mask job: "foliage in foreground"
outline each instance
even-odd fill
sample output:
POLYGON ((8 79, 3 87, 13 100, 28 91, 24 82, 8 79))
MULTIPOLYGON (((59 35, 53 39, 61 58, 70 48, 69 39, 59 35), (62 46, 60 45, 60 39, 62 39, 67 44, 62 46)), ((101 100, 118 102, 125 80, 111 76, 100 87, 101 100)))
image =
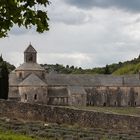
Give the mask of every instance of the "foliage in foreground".
POLYGON ((7 36, 7 33, 15 24, 19 26, 23 26, 27 28, 30 28, 31 26, 35 26, 37 32, 41 33, 48 30, 48 21, 49 19, 47 15, 47 11, 46 8, 48 4, 49 6, 49 1, 47 0, 0 0, 0 38, 7 36))

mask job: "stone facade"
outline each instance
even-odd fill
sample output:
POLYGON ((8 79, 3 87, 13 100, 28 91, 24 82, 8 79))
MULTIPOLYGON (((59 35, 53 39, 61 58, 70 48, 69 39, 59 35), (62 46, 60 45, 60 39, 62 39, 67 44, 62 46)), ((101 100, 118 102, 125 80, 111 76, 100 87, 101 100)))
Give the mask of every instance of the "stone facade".
POLYGON ((37 103, 53 105, 59 105, 88 106, 140 106, 140 74, 132 75, 119 76, 107 75, 83 75, 49 74, 37 63, 37 53, 35 49, 30 44, 26 50, 25 49, 24 56, 24 63, 10 73, 9 78, 9 99, 13 100, 17 100, 23 102, 37 103))

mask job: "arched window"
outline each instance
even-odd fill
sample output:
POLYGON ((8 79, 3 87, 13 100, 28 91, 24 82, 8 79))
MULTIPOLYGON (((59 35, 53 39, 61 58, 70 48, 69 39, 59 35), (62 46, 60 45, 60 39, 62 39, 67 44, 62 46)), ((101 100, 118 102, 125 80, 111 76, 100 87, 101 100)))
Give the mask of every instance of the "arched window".
POLYGON ((25 100, 27 100, 27 94, 25 94, 25 100))
POLYGON ((37 94, 34 95, 34 100, 37 100, 37 94))
POLYGON ((103 105, 105 108, 106 104, 106 103, 104 103, 103 105))
POLYGON ((33 61, 33 55, 31 53, 28 60, 31 62, 33 61))
POLYGON ((22 72, 19 73, 19 78, 22 78, 22 72))
POLYGON ((117 106, 117 102, 115 100, 114 105, 115 106, 117 106))

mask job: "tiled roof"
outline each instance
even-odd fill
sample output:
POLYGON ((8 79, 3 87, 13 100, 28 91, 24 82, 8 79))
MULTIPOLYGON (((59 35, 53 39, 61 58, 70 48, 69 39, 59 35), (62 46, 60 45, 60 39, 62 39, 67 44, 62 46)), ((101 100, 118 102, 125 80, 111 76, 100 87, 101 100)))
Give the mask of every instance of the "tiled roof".
POLYGON ((23 63, 23 64, 19 66, 19 67, 15 69, 15 71, 20 70, 46 70, 38 64, 36 63, 23 63))
POLYGON ((46 86, 46 82, 45 84, 38 76, 34 74, 31 74, 18 85, 20 86, 46 86))

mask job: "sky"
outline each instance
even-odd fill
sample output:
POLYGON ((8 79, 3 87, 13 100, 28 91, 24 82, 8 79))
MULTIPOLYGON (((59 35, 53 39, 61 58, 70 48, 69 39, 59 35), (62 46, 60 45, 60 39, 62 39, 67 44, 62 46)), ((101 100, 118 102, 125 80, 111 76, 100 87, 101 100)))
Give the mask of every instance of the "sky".
POLYGON ((42 34, 36 33, 34 28, 27 30, 24 28, 19 28, 15 25, 10 32, 8 37, 0 39, 0 52, 3 56, 5 60, 17 66, 23 63, 23 53, 25 49, 26 49, 30 42, 37 51, 38 53, 38 63, 47 64, 54 64, 73 65, 78 67, 87 68, 100 67, 104 66, 108 64, 116 63, 122 61, 130 60, 136 57, 140 54, 140 0, 51 0, 51 5, 47 7, 48 15, 50 19, 49 23, 50 29, 49 31, 42 34))

